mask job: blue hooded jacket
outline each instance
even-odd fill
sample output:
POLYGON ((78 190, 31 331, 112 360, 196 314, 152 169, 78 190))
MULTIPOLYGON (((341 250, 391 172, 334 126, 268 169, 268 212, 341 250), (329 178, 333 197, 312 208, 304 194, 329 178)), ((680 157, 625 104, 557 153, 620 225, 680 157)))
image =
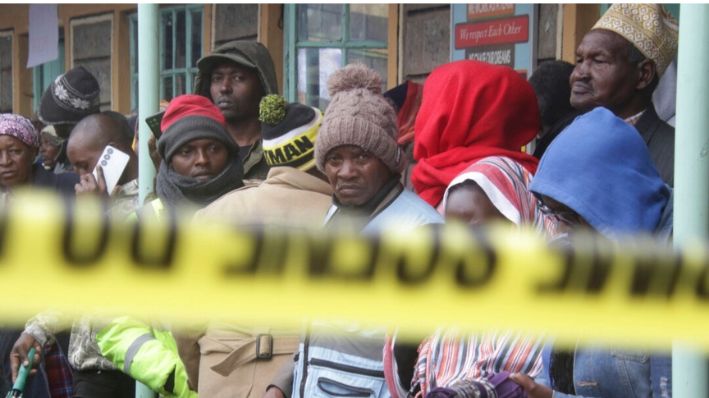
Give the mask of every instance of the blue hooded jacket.
POLYGON ((606 108, 600 107, 576 118, 551 144, 543 156, 530 186, 532 192, 547 196, 565 205, 580 215, 597 231, 610 238, 625 234, 650 233, 658 229, 664 210, 670 201, 671 191, 663 182, 652 161, 645 143, 635 128, 616 116, 606 108))

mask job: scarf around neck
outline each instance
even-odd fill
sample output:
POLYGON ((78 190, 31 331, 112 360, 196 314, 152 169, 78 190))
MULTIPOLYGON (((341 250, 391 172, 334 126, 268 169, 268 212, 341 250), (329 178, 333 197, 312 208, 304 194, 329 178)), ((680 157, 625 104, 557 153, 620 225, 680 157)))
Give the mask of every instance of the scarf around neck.
POLYGON ((161 162, 156 181, 156 188, 158 196, 162 199, 167 206, 175 206, 187 202, 202 207, 210 203, 226 193, 243 186, 242 177, 242 166, 238 157, 233 157, 231 162, 220 174, 209 180, 201 182, 191 177, 182 176, 169 167, 165 161, 161 162))

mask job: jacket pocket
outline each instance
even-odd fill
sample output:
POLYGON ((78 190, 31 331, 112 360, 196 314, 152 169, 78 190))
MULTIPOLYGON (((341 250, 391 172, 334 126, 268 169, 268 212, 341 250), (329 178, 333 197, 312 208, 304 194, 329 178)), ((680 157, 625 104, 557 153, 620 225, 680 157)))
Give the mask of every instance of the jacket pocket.
POLYGON ((375 394, 371 389, 352 386, 324 377, 320 377, 317 382, 318 389, 334 397, 371 397, 375 394))
POLYGON ((616 350, 612 350, 611 355, 615 358, 621 360, 636 362, 643 363, 647 363, 649 360, 649 356, 646 352, 642 351, 634 351, 616 350))
POLYGON ((307 397, 320 398, 331 397, 370 398, 389 397, 388 391, 385 384, 383 371, 354 365, 313 358, 309 362, 305 393, 307 397))
POLYGON ((615 349, 610 351, 615 363, 615 367, 618 373, 618 381, 614 389, 620 393, 616 396, 631 397, 650 397, 652 393, 650 379, 650 357, 647 352, 641 351, 635 351, 615 350, 615 349))

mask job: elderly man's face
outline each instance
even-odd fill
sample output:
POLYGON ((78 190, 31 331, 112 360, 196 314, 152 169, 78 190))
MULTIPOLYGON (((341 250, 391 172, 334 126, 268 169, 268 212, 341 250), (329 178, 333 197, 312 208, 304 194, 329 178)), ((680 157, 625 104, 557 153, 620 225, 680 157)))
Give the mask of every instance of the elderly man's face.
POLYGON ((594 30, 585 35, 576 52, 576 65, 570 77, 571 92, 570 101, 573 107, 580 110, 589 110, 597 106, 605 106, 621 117, 626 117, 631 115, 622 115, 624 108, 637 93, 636 89, 640 76, 639 68, 628 60, 628 42, 618 34, 604 30, 594 30))
POLYGON ((388 167, 379 159, 360 147, 351 145, 345 145, 330 149, 325 158, 325 173, 333 189, 334 194, 340 203, 349 206, 361 206, 374 197, 393 176, 388 167))

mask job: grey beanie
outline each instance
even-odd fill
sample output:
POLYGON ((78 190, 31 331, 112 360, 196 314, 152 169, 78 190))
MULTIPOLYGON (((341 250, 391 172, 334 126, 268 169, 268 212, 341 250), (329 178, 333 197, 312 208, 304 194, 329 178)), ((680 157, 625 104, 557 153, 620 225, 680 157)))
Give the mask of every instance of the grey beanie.
POLYGON ((361 64, 351 64, 334 72, 328 80, 328 89, 331 99, 325 113, 315 146, 315 156, 318 169, 324 172, 326 156, 330 150, 343 145, 352 145, 360 147, 377 157, 394 173, 401 173, 405 166, 405 159, 395 139, 398 133, 396 112, 391 105, 381 94, 382 78, 373 70, 361 64))

